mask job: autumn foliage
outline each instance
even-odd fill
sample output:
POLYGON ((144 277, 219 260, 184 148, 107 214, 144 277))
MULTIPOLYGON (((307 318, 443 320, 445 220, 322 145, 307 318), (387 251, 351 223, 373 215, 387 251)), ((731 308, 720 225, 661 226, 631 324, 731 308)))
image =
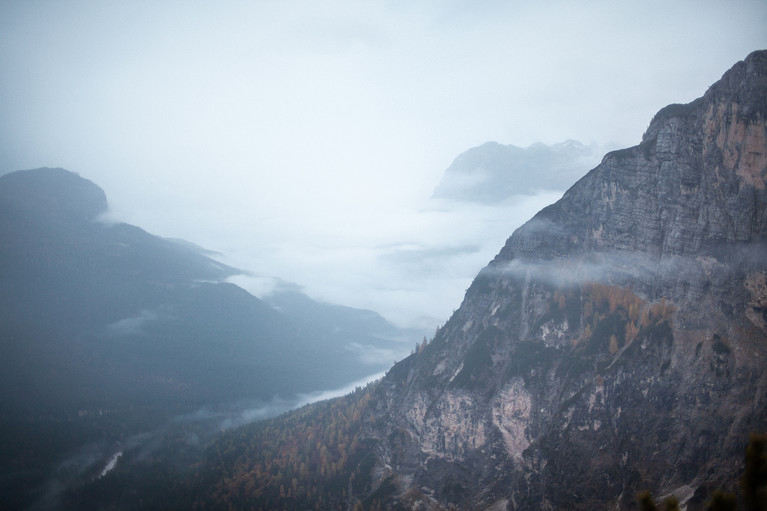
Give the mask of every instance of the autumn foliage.
POLYGON ((641 298, 628 288, 595 283, 587 283, 571 290, 558 290, 553 293, 550 304, 550 308, 558 309, 564 313, 568 309, 572 309, 574 303, 582 325, 581 335, 573 341, 576 346, 583 346, 595 341, 595 336, 600 338, 598 342, 608 350, 610 355, 615 355, 619 349, 635 340, 642 330, 647 330, 663 322, 669 322, 676 308, 663 298, 659 302, 651 303, 641 298))
POLYGON ((368 387, 342 398, 313 404, 278 419, 256 423, 223 435, 210 449, 206 469, 209 474, 216 474, 216 480, 193 506, 193 509, 231 509, 261 511, 271 510, 312 509, 324 510, 343 509, 355 504, 354 491, 368 488, 370 475, 363 468, 372 468, 372 457, 368 442, 360 438, 361 427, 367 419, 365 411, 372 398, 372 389, 368 387), (367 456, 371 463, 364 463, 367 456))

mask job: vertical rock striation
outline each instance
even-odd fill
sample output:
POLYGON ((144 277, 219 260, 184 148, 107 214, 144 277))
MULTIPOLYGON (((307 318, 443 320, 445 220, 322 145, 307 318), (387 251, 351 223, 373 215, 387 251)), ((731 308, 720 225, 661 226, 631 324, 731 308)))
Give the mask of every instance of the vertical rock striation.
POLYGON ((656 114, 638 146, 610 153, 557 202, 514 232, 496 258, 477 276, 459 309, 425 349, 394 366, 378 387, 373 416, 378 417, 367 433, 377 443, 373 487, 385 481, 397 489, 385 497, 391 506, 434 508, 450 505, 475 509, 631 509, 638 491, 648 489, 658 496, 674 493, 688 509, 700 509, 714 486, 735 487, 741 469, 743 448, 750 431, 767 431, 767 51, 759 50, 734 66, 700 98, 686 105, 670 105, 656 114))

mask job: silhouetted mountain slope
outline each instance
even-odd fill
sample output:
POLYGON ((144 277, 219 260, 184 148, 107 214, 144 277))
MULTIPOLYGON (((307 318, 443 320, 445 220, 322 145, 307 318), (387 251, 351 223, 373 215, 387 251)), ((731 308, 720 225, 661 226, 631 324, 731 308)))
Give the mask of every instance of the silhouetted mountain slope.
POLYGON ((150 235, 139 228, 125 224, 98 223, 97 216, 106 212, 106 198, 103 191, 92 183, 62 169, 39 169, 34 171, 16 172, 0 177, 1 236, 4 241, 0 250, 3 291, 0 295, 5 320, 26 321, 41 325, 77 331, 104 325, 137 314, 143 309, 157 307, 175 288, 197 281, 220 280, 237 272, 186 246, 150 235))
MULTIPOLYGON (((263 494, 273 508, 318 504, 317 496, 347 509, 636 509, 636 492, 649 489, 656 496, 674 494, 688 510, 702 509, 716 486, 737 490, 748 433, 767 429, 767 51, 758 51, 735 65, 697 101, 666 107, 654 117, 639 146, 610 153, 560 199, 513 233, 500 253, 475 279, 459 309, 426 347, 394 366, 375 387, 351 396, 349 407, 364 425, 352 438, 364 453, 339 457, 351 443, 330 443, 325 452, 347 479, 339 484, 339 474, 308 487, 290 483, 302 466, 323 472, 316 459, 284 456, 308 429, 324 430, 327 414, 317 407, 302 412, 305 422, 294 421, 297 413, 262 426, 280 432, 269 438, 242 429, 211 449, 203 483, 189 483, 190 495, 212 507, 256 508, 263 494), (264 465, 257 454, 267 449, 275 465, 264 465)), ((359 426, 355 423, 334 434, 340 438, 359 426)))
POLYGON ((377 313, 371 310, 357 309, 313 300, 303 293, 296 286, 282 285, 270 294, 264 297, 264 301, 292 319, 294 328, 302 335, 311 335, 318 346, 342 346, 347 352, 347 356, 353 354, 361 360, 378 368, 384 365, 388 368, 397 360, 409 354, 426 332, 420 329, 405 329, 394 326, 377 313))
MULTIPOLYGON (((3 494, 41 480, 50 463, 83 443, 104 439, 116 440, 143 429, 152 428, 171 416, 206 404, 253 398, 267 402, 276 396, 288 399, 300 393, 338 388, 388 368, 404 346, 395 342, 408 333, 398 329, 374 313, 314 302, 296 289, 274 296, 269 304, 224 280, 239 271, 211 259, 204 250, 190 243, 153 236, 135 226, 100 221, 107 208, 106 194, 96 185, 66 170, 46 168, 12 173, 0 177, 0 459, 3 494), (17 479, 29 475, 30 484, 17 479)), ((409 348, 419 339, 415 336, 406 344, 409 348)))
MULTIPOLYGON (((47 380, 61 394, 69 382, 68 366, 77 367, 85 388, 72 389, 70 397, 84 407, 93 391, 102 397, 101 407, 107 405, 111 395, 105 389, 140 400, 150 392, 201 402, 214 398, 270 397, 339 386, 385 368, 387 363, 359 364, 357 351, 369 345, 379 349, 394 346, 387 340, 404 334, 374 313, 316 303, 298 291, 273 296, 271 305, 222 280, 239 271, 216 262, 194 245, 153 236, 134 226, 97 221, 107 207, 105 193, 91 182, 62 169, 39 169, 0 176, 0 234, 4 242, 0 247, 0 326, 4 331, 5 349, 27 360, 23 365, 10 356, 3 358, 5 379, 12 381, 20 401, 29 401, 24 389, 47 380), (336 331, 335 325, 349 325, 344 332, 336 331)), ((60 394, 54 402, 61 406, 60 394)))

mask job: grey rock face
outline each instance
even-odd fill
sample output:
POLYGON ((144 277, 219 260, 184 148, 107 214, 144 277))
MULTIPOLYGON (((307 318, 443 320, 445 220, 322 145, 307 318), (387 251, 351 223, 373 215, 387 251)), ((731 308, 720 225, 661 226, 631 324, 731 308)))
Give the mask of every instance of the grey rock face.
POLYGON ((383 418, 368 432, 377 442, 376 481, 396 481, 397 490, 389 504, 432 509, 449 506, 477 509, 634 509, 636 492, 647 489, 657 496, 675 494, 688 509, 702 509, 711 491, 720 485, 733 490, 742 469, 743 448, 751 431, 767 431, 767 122, 767 51, 758 51, 736 65, 702 97, 688 104, 667 106, 654 117, 639 146, 610 153, 556 203, 543 210, 511 236, 499 254, 475 279, 461 306, 426 348, 395 366, 379 386, 376 413, 383 418))

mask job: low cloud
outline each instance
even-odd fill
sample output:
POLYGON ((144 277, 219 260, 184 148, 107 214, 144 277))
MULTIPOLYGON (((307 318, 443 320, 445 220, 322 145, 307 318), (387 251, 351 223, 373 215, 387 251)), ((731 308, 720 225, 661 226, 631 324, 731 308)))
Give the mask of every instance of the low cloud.
POLYGON ((337 216, 326 211, 295 218, 262 218, 248 237, 240 234, 249 228, 245 225, 223 221, 230 214, 221 211, 221 222, 211 219, 196 226, 197 242, 220 253, 219 261, 246 271, 228 280, 263 298, 286 282, 300 283, 303 292, 317 300, 376 311, 399 326, 431 329, 445 322, 461 301, 464 292, 478 272, 493 259, 513 230, 529 219, 541 208, 557 200, 562 191, 547 191, 536 195, 515 196, 491 205, 432 199, 427 195, 408 204, 392 204, 375 210, 339 211, 337 216))
POLYGON ((541 260, 516 259, 496 265, 489 269, 485 270, 484 275, 509 276, 521 280, 532 280, 542 282, 559 287, 565 287, 591 281, 606 282, 618 282, 631 277, 638 277, 656 272, 661 268, 673 266, 669 260, 661 263, 657 256, 639 252, 607 252, 605 253, 590 253, 584 256, 579 256, 541 260))
POLYGON ((557 287, 567 287, 589 282, 600 282, 612 285, 622 285, 629 282, 638 293, 655 293, 650 298, 673 295, 688 302, 693 303, 707 293, 709 287, 723 283, 737 274, 745 274, 752 262, 763 260, 765 244, 733 243, 716 245, 695 254, 667 255, 635 251, 605 251, 570 257, 541 260, 515 259, 486 268, 481 275, 488 278, 500 278, 509 277, 521 281, 536 281, 557 287))
POLYGON ((275 396, 269 401, 240 401, 232 403, 206 406, 190 413, 175 417, 170 423, 207 423, 211 425, 216 433, 238 427, 249 423, 274 417, 288 411, 308 404, 349 394, 359 387, 363 387, 370 383, 383 377, 385 372, 376 373, 338 388, 323 390, 302 394, 292 397, 275 396))
POLYGON ((147 323, 158 319, 158 313, 148 310, 144 310, 135 316, 122 319, 108 325, 107 330, 110 334, 117 335, 136 335, 144 333, 143 328, 147 323))
MULTIPOLYGON (((376 346, 365 345, 354 342, 348 345, 348 349, 354 353, 362 364, 369 365, 379 365, 383 362, 389 362, 393 365, 396 362, 406 357, 412 350, 412 346, 409 351, 402 346, 393 345, 389 348, 385 348, 376 346)), ((419 339, 410 339, 413 344, 419 339)))
POLYGON ((271 294, 284 283, 281 279, 274 277, 255 275, 249 272, 239 274, 227 277, 226 282, 234 284, 244 289, 253 295, 259 298, 263 298, 271 294))

